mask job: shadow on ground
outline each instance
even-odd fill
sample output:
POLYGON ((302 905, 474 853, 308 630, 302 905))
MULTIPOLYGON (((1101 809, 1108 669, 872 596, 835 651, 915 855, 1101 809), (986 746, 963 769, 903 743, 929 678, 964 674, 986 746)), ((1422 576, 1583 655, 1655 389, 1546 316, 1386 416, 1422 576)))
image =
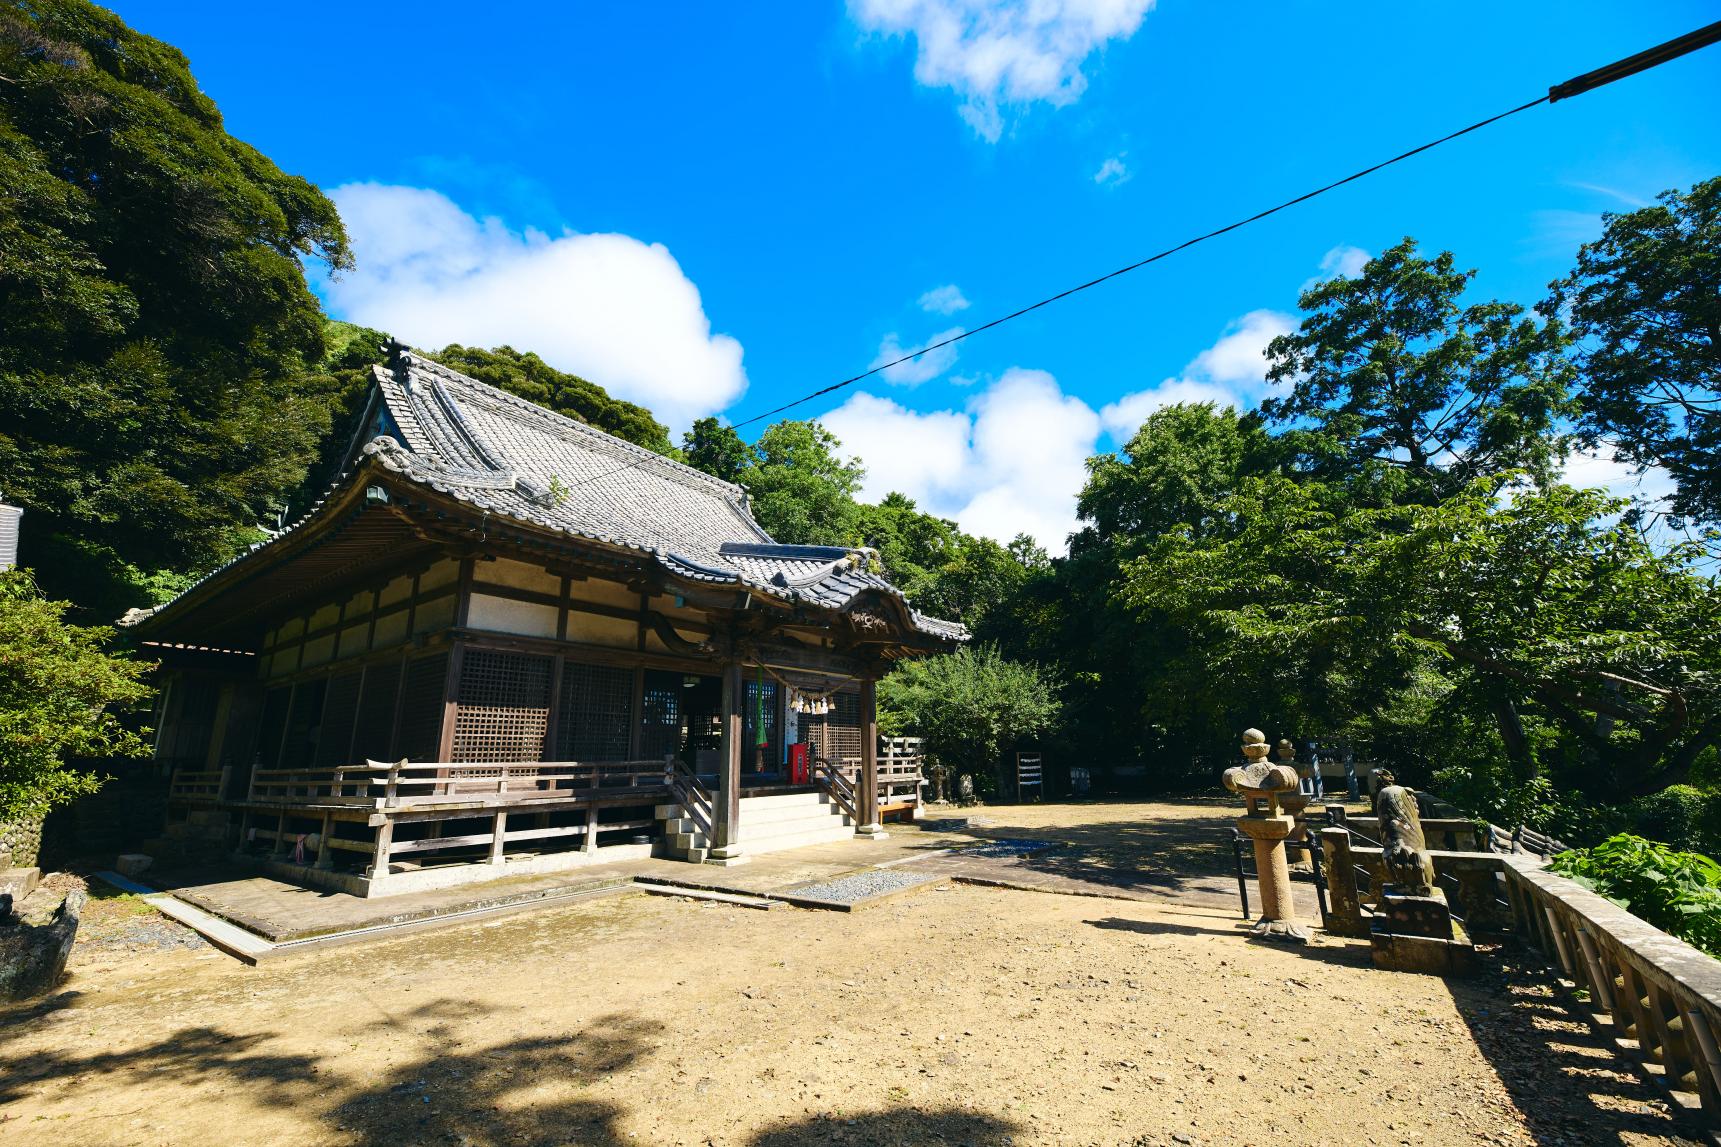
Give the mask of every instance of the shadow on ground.
MULTIPOLYGON (((1044 841, 1049 849, 1034 855, 991 857, 963 851, 913 862, 915 867, 961 877, 998 881, 1048 891, 1174 902, 1216 908, 1240 909, 1232 845, 1233 823, 1238 807, 1236 800, 1215 796, 1179 801, 1178 807, 1199 809, 1195 816, 1166 815, 1164 802, 1141 802, 1142 816, 1060 826, 1040 826, 1021 814, 1034 806, 990 806, 968 810, 968 825, 962 831, 981 842, 1044 841)), ((1312 918, 1316 909, 1311 876, 1293 870, 1299 910, 1312 918)), ((1252 871, 1248 873, 1252 908, 1259 904, 1252 871)), ((929 851, 948 844, 928 844, 929 851)))
MULTIPOLYGON (((338 1050, 320 1056, 270 1051, 280 1033, 236 1035, 209 1027, 190 1027, 142 1047, 80 1055, 19 1053, 12 1044, 36 1023, 79 1022, 78 993, 67 992, 32 1007, 9 1012, 0 1033, 0 1105, 42 1090, 75 1102, 82 1088, 137 1087, 140 1106, 159 1102, 149 1085, 169 1082, 176 1089, 204 1084, 245 1095, 246 1106, 295 1108, 321 1123, 329 1141, 377 1147, 432 1143, 637 1147, 643 1140, 624 1129, 631 1109, 589 1092, 594 1084, 633 1067, 673 1039, 662 1023, 620 1012, 584 1022, 578 1031, 508 1040, 480 1049, 459 1048, 455 1029, 490 1010, 476 1003, 447 1000, 376 1019, 376 1027, 418 1033, 426 1051, 377 1075, 344 1070, 338 1050)), ((819 1113, 768 1128, 747 1141, 754 1147, 785 1147, 809 1143, 1002 1145, 1021 1132, 1017 1124, 987 1114, 952 1108, 905 1108, 847 1116, 819 1113)), ((232 1126, 243 1126, 245 1107, 230 1107, 232 1126)), ((679 1138, 718 1132, 713 1128, 688 1128, 679 1138)))
POLYGON ((1536 955, 1513 941, 1483 955, 1481 973, 1466 979, 1449 979, 1446 983, 1477 1047, 1491 1064, 1539 1144, 1697 1144, 1708 1140, 1660 1088, 1594 1029, 1563 994, 1556 994, 1553 976, 1536 955))

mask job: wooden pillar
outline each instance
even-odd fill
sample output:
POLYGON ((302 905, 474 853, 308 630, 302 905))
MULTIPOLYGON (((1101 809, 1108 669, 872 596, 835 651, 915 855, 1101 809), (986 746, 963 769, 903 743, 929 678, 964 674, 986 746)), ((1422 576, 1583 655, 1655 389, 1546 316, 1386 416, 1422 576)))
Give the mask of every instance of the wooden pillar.
POLYGON ((713 837, 708 862, 720 864, 736 864, 746 860, 739 842, 739 810, 742 745, 742 719, 741 706, 744 699, 741 664, 736 661, 724 665, 722 676, 722 729, 717 791, 714 798, 713 837))
POLYGON ((861 757, 859 775, 856 786, 857 811, 863 821, 855 829, 858 837, 878 838, 888 835, 879 823, 878 778, 878 737, 876 691, 876 680, 869 676, 860 681, 860 723, 861 757))
POLYGON ((594 854, 598 846, 599 810, 597 805, 593 804, 587 810, 586 830, 582 844, 584 852, 589 855, 594 854))
POLYGON ((630 725, 628 755, 630 760, 639 760, 643 752, 643 702, 645 671, 644 667, 635 667, 632 672, 632 679, 629 717, 630 725))
POLYGON ((286 834, 287 815, 283 812, 278 815, 273 846, 270 854, 271 858, 278 859, 284 856, 287 850, 286 834))
POLYGON ((332 853, 330 842, 333 828, 332 814, 325 812, 322 818, 319 836, 319 844, 314 867, 326 870, 333 868, 332 853))
POLYGON ((389 855, 391 850, 394 822, 388 819, 378 828, 375 844, 372 863, 366 874, 373 882, 387 877, 389 870, 389 855))
POLYGON ((494 865, 504 865, 504 851, 508 814, 506 810, 502 810, 495 813, 489 862, 494 865))

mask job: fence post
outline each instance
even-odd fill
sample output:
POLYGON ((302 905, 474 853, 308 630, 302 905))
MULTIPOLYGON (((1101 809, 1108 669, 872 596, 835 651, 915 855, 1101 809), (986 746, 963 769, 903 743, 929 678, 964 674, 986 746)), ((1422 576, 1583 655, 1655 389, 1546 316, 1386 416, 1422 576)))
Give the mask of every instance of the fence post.
POLYGON ((1351 849, 1351 837, 1348 829, 1336 826, 1320 829, 1319 842, 1325 864, 1330 905, 1330 930, 1342 935, 1360 937, 1368 935, 1363 921, 1355 867, 1351 849))

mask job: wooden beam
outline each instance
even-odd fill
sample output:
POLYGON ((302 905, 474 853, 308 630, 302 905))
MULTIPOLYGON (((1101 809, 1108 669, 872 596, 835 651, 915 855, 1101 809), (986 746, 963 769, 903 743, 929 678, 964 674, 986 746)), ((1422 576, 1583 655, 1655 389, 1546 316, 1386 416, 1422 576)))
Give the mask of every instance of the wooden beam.
POLYGON ((719 861, 736 862, 743 857, 739 844, 739 811, 742 739, 742 716, 740 707, 743 700, 742 667, 739 661, 731 661, 722 668, 721 746, 717 789, 713 802, 713 833, 711 857, 719 861))

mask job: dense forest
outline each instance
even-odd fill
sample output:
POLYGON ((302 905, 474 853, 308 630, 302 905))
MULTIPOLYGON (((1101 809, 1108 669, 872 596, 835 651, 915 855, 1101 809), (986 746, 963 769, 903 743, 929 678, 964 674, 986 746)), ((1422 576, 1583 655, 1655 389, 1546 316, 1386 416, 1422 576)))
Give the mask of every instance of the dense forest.
MULTIPOLYGON (((1013 662, 1056 688, 1045 745, 1056 756, 1157 789, 1210 783, 1246 724, 1302 739, 1343 740, 1479 813, 1587 839, 1633 824, 1680 845, 1721 842, 1721 620, 1709 546, 1721 506, 1721 178, 1615 217, 1534 307, 1474 297, 1472 270, 1409 239, 1300 296, 1301 326, 1266 349, 1276 396, 1254 411, 1171 405, 1152 414, 1119 453, 1093 457, 1067 554, 970 535, 896 493, 873 505, 857 500, 864 469, 818 421, 779 421, 750 442, 709 418, 675 442, 651 412, 515 347, 423 348, 449 366, 748 488, 757 517, 780 541, 865 546, 922 611, 967 622, 1002 688, 1013 662), (1643 507, 1560 482, 1568 459, 1581 450, 1667 470, 1678 488, 1669 506, 1643 507)), ((301 260, 350 265, 348 241, 332 202, 229 134, 180 53, 81 0, 43 0, 0 16, 0 466, 6 499, 27 508, 22 552, 42 593, 90 625, 165 597, 303 511, 332 475, 386 334, 331 320, 307 285, 301 260)))

